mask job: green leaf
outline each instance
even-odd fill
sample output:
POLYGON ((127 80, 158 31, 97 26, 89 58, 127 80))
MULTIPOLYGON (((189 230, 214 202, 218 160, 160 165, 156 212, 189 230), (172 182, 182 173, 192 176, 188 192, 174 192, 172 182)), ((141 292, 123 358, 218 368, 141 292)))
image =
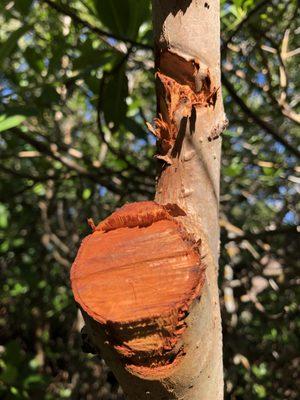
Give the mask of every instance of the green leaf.
POLYGON ((45 379, 42 375, 38 374, 31 374, 33 375, 29 375, 24 381, 24 386, 25 388, 29 388, 31 385, 35 385, 43 383, 45 380, 45 379))
POLYGON ((56 89, 53 85, 49 84, 45 84, 42 88, 42 92, 39 98, 38 99, 38 104, 41 106, 49 107, 50 105, 55 104, 59 104, 60 99, 60 95, 57 93, 56 89))
POLYGON ((265 387, 259 384, 255 383, 254 382, 253 388, 255 393, 259 399, 263 399, 266 398, 267 395, 265 387))
POLYGON ((8 225, 8 221, 9 213, 7 208, 4 204, 0 204, 0 228, 6 228, 8 225))
POLYGON ((8 384, 12 384, 12 383, 16 382, 18 374, 18 368, 10 364, 8 364, 5 368, 3 372, 1 373, 0 378, 2 381, 8 384))
POLYGON ((33 2, 33 0, 15 0, 14 5, 14 6, 23 16, 28 14, 28 13, 33 2))
POLYGON ((23 25, 18 29, 12 32, 6 41, 6 42, 0 44, 0 65, 1 67, 3 63, 7 57, 9 57, 17 45, 18 40, 32 27, 29 25, 23 25))
POLYGON ((82 198, 85 200, 89 199, 91 195, 91 189, 88 188, 84 189, 84 190, 82 194, 82 198))
POLYGON ((137 5, 135 0, 110 0, 104 1, 94 0, 94 5, 97 12, 98 16, 102 23, 110 29, 112 33, 117 34, 125 38, 136 39, 141 24, 147 19, 149 12, 149 1, 143 1, 138 3, 137 5))
POLYGON ((73 67, 75 70, 79 70, 83 69, 86 70, 90 70, 94 68, 102 66, 113 59, 113 55, 111 51, 107 50, 99 50, 93 49, 90 44, 90 46, 88 46, 82 47, 81 51, 81 55, 73 61, 73 67))
POLYGON ((139 124, 132 118, 126 118, 124 122, 124 125, 129 132, 133 133, 136 137, 136 138, 143 139, 145 140, 147 137, 147 131, 139 124))
POLYGON ((1 117, 0 115, 0 132, 3 131, 10 129, 19 125, 26 119, 26 116, 22 115, 16 115, 7 117, 6 115, 2 115, 1 117))
POLYGON ((121 122, 123 122, 125 118, 127 110, 126 98, 128 94, 128 83, 124 67, 121 67, 116 74, 112 74, 107 80, 103 93, 103 97, 102 101, 104 114, 105 118, 107 124, 111 122, 114 124, 114 128, 117 128, 121 122))
POLYGON ((63 398, 68 398, 70 397, 72 393, 71 389, 67 388, 63 388, 65 389, 61 389, 60 392, 60 396, 63 398))
POLYGON ((128 5, 130 13, 129 14, 130 19, 129 17, 130 22, 127 26, 128 28, 127 32, 127 36, 134 39, 136 38, 140 27, 143 22, 147 19, 149 11, 149 2, 144 0, 140 2, 139 1, 138 7, 135 0, 128 0, 128 5))
POLYGON ((24 53, 24 55, 29 65, 35 72, 40 73, 42 72, 44 68, 44 64, 43 60, 36 50, 35 49, 31 47, 27 47, 27 48, 24 53))

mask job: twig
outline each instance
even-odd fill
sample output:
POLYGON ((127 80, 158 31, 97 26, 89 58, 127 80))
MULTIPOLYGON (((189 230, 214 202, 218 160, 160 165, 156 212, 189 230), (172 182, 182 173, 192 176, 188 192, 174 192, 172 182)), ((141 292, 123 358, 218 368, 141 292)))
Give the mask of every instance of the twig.
POLYGON ((241 97, 239 97, 234 88, 232 84, 227 79, 223 72, 222 74, 222 81, 224 85, 228 91, 231 96, 244 112, 246 114, 258 125, 266 132, 271 135, 274 139, 285 147, 292 154, 298 158, 300 158, 300 153, 298 149, 281 137, 277 132, 270 124, 263 120, 248 107, 241 97))
POLYGON ((250 20, 250 18, 256 14, 261 8, 269 3, 269 1, 267 0, 263 0, 255 6, 252 10, 250 10, 246 17, 239 23, 237 27, 226 40, 222 45, 221 48, 222 52, 226 49, 228 45, 237 34, 243 27, 246 22, 250 20))
POLYGON ((244 234, 231 238, 227 236, 223 241, 226 243, 227 242, 232 241, 236 242, 240 242, 244 240, 253 240, 264 239, 267 237, 273 237, 279 235, 295 235, 300 234, 300 227, 296 225, 292 225, 294 226, 288 226, 272 230, 268 230, 262 231, 256 233, 250 232, 245 232, 244 234))
POLYGON ((102 38, 113 39, 127 43, 131 44, 130 45, 142 48, 146 50, 153 50, 152 46, 150 45, 138 42, 129 38, 123 37, 117 34, 111 33, 94 26, 87 21, 78 16, 71 8, 65 6, 63 7, 51 0, 40 0, 41 3, 45 3, 49 5, 53 9, 54 9, 60 13, 67 15, 73 20, 73 22, 81 25, 87 28, 98 35, 102 38))
POLYGON ((91 179, 91 180, 104 186, 111 191, 117 194, 122 194, 122 190, 112 183, 111 180, 106 179, 102 176, 100 180, 99 174, 94 171, 90 171, 84 167, 67 157, 60 153, 54 146, 48 145, 37 140, 26 133, 22 131, 17 128, 10 129, 13 131, 26 142, 33 146, 35 148, 42 153, 47 155, 56 160, 60 162, 71 170, 76 171, 80 175, 85 176, 91 179))
MULTIPOLYGON (((112 146, 106 138, 102 126, 101 120, 102 108, 103 108, 102 103, 103 94, 105 86, 105 81, 107 77, 116 73, 123 65, 126 62, 132 51, 132 47, 130 47, 125 55, 120 61, 112 70, 108 72, 104 71, 102 77, 99 82, 99 89, 97 109, 97 123, 100 136, 103 141, 107 146, 111 153, 113 154, 126 163, 129 167, 137 172, 142 176, 146 176, 146 171, 142 170, 128 160, 126 156, 112 146)), ((153 178, 149 174, 148 177, 153 178)))

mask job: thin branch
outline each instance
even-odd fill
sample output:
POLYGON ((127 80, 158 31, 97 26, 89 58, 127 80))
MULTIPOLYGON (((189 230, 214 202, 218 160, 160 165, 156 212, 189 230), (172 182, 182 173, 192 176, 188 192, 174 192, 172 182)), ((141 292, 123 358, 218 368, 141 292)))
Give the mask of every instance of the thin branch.
POLYGON ((236 36, 246 23, 263 7, 269 3, 269 1, 267 0, 263 0, 255 6, 252 10, 250 10, 246 17, 240 22, 236 28, 227 39, 223 43, 221 48, 222 52, 226 49, 229 43, 231 43, 232 39, 236 36))
POLYGON ((294 226, 288 226, 272 230, 268 230, 262 231, 255 233, 251 232, 247 232, 241 235, 233 237, 233 238, 228 237, 228 236, 221 241, 227 242, 232 241, 236 242, 240 242, 244 240, 249 240, 249 241, 253 240, 264 239, 269 237, 273 237, 279 235, 299 235, 300 233, 300 227, 296 225, 292 225, 294 226))
POLYGON ((124 194, 124 190, 120 186, 120 180, 115 177, 115 174, 120 174, 122 179, 126 182, 126 188, 130 191, 130 185, 135 184, 134 188, 135 190, 148 196, 152 196, 153 194, 146 182, 139 182, 131 177, 124 176, 121 171, 117 171, 101 166, 101 175, 99 168, 93 166, 90 161, 86 156, 83 156, 82 161, 85 161, 87 165, 81 165, 73 159, 61 152, 70 148, 63 143, 59 145, 49 142, 48 138, 38 133, 34 133, 42 140, 38 140, 27 133, 17 128, 11 128, 10 130, 16 133, 21 138, 32 146, 41 153, 48 156, 52 159, 59 161, 71 171, 76 172, 79 176, 83 176, 105 187, 112 192, 121 196, 124 194))
POLYGON ((298 158, 300 158, 300 153, 297 148, 288 142, 278 134, 276 129, 268 123, 262 119, 248 107, 244 101, 236 92, 233 86, 226 77, 224 73, 222 73, 222 81, 224 86, 234 100, 244 112, 247 115, 259 126, 266 132, 272 136, 277 142, 281 144, 292 154, 298 158))
POLYGON ((127 43, 131 44, 130 45, 145 49, 146 50, 153 50, 152 46, 147 44, 141 43, 131 39, 103 30, 93 25, 79 16, 70 8, 65 6, 63 7, 51 0, 40 0, 41 3, 45 3, 49 5, 53 9, 60 13, 67 15, 73 20, 73 22, 81 25, 87 28, 98 35, 102 38, 113 39, 127 43))
POLYGON ((99 90, 97 106, 97 122, 99 133, 103 142, 105 143, 112 154, 113 154, 126 163, 128 167, 135 171, 141 176, 145 177, 146 176, 152 179, 154 177, 147 173, 147 171, 141 169, 137 166, 130 162, 126 156, 120 151, 114 148, 109 142, 106 138, 103 130, 101 121, 103 105, 102 102, 103 98, 103 94, 106 82, 106 78, 118 72, 119 70, 124 64, 128 59, 132 51, 132 47, 130 47, 127 52, 117 65, 109 72, 104 71, 102 77, 99 82, 99 90))
POLYGON ((10 168, 6 166, 0 164, 0 171, 5 172, 3 173, 8 174, 19 178, 31 180, 36 184, 38 182, 43 182, 45 181, 59 179, 59 176, 57 175, 49 175, 41 176, 33 175, 18 171, 10 168))
POLYGON ((76 171, 80 176, 85 176, 93 181, 102 185, 114 193, 118 194, 122 194, 121 188, 119 188, 110 181, 103 176, 100 178, 99 174, 95 171, 91 171, 82 166, 71 159, 66 157, 62 154, 53 146, 49 146, 42 142, 37 140, 21 130, 17 128, 10 129, 13 131, 26 142, 42 153, 47 155, 56 160, 61 162, 64 165, 70 170, 76 171))

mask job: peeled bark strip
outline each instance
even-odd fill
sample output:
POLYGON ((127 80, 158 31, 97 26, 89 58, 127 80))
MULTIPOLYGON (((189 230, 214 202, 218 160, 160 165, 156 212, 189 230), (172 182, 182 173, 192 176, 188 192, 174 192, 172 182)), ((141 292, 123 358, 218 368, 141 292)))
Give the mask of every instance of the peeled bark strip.
POLYGON ((221 95, 220 62, 219 2, 215 0, 153 0, 153 13, 156 61, 157 117, 148 127, 157 138, 157 156, 161 165, 155 202, 143 202, 126 205, 95 227, 93 233, 84 240, 72 268, 71 277, 74 295, 82 310, 92 344, 97 349, 114 372, 129 400, 169 400, 221 400, 223 396, 222 342, 217 280, 217 270, 219 238, 218 214, 221 140, 220 135, 226 124, 221 95))

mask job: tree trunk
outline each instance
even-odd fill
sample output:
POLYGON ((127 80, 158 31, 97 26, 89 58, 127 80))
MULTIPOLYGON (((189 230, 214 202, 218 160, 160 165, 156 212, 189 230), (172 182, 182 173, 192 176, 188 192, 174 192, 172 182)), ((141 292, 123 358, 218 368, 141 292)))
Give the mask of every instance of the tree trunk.
POLYGON ((218 221, 221 133, 226 123, 221 96, 220 65, 219 1, 215 0, 153 0, 153 12, 158 112, 154 127, 148 126, 158 139, 158 158, 161 165, 157 185, 155 202, 143 202, 125 206, 97 226, 92 235, 85 239, 73 265, 71 274, 72 286, 76 301, 80 304, 92 343, 102 355, 117 377, 128 399, 133 400, 153 399, 218 400, 223 398, 222 344, 217 278, 217 267, 219 247, 219 226, 218 221))

